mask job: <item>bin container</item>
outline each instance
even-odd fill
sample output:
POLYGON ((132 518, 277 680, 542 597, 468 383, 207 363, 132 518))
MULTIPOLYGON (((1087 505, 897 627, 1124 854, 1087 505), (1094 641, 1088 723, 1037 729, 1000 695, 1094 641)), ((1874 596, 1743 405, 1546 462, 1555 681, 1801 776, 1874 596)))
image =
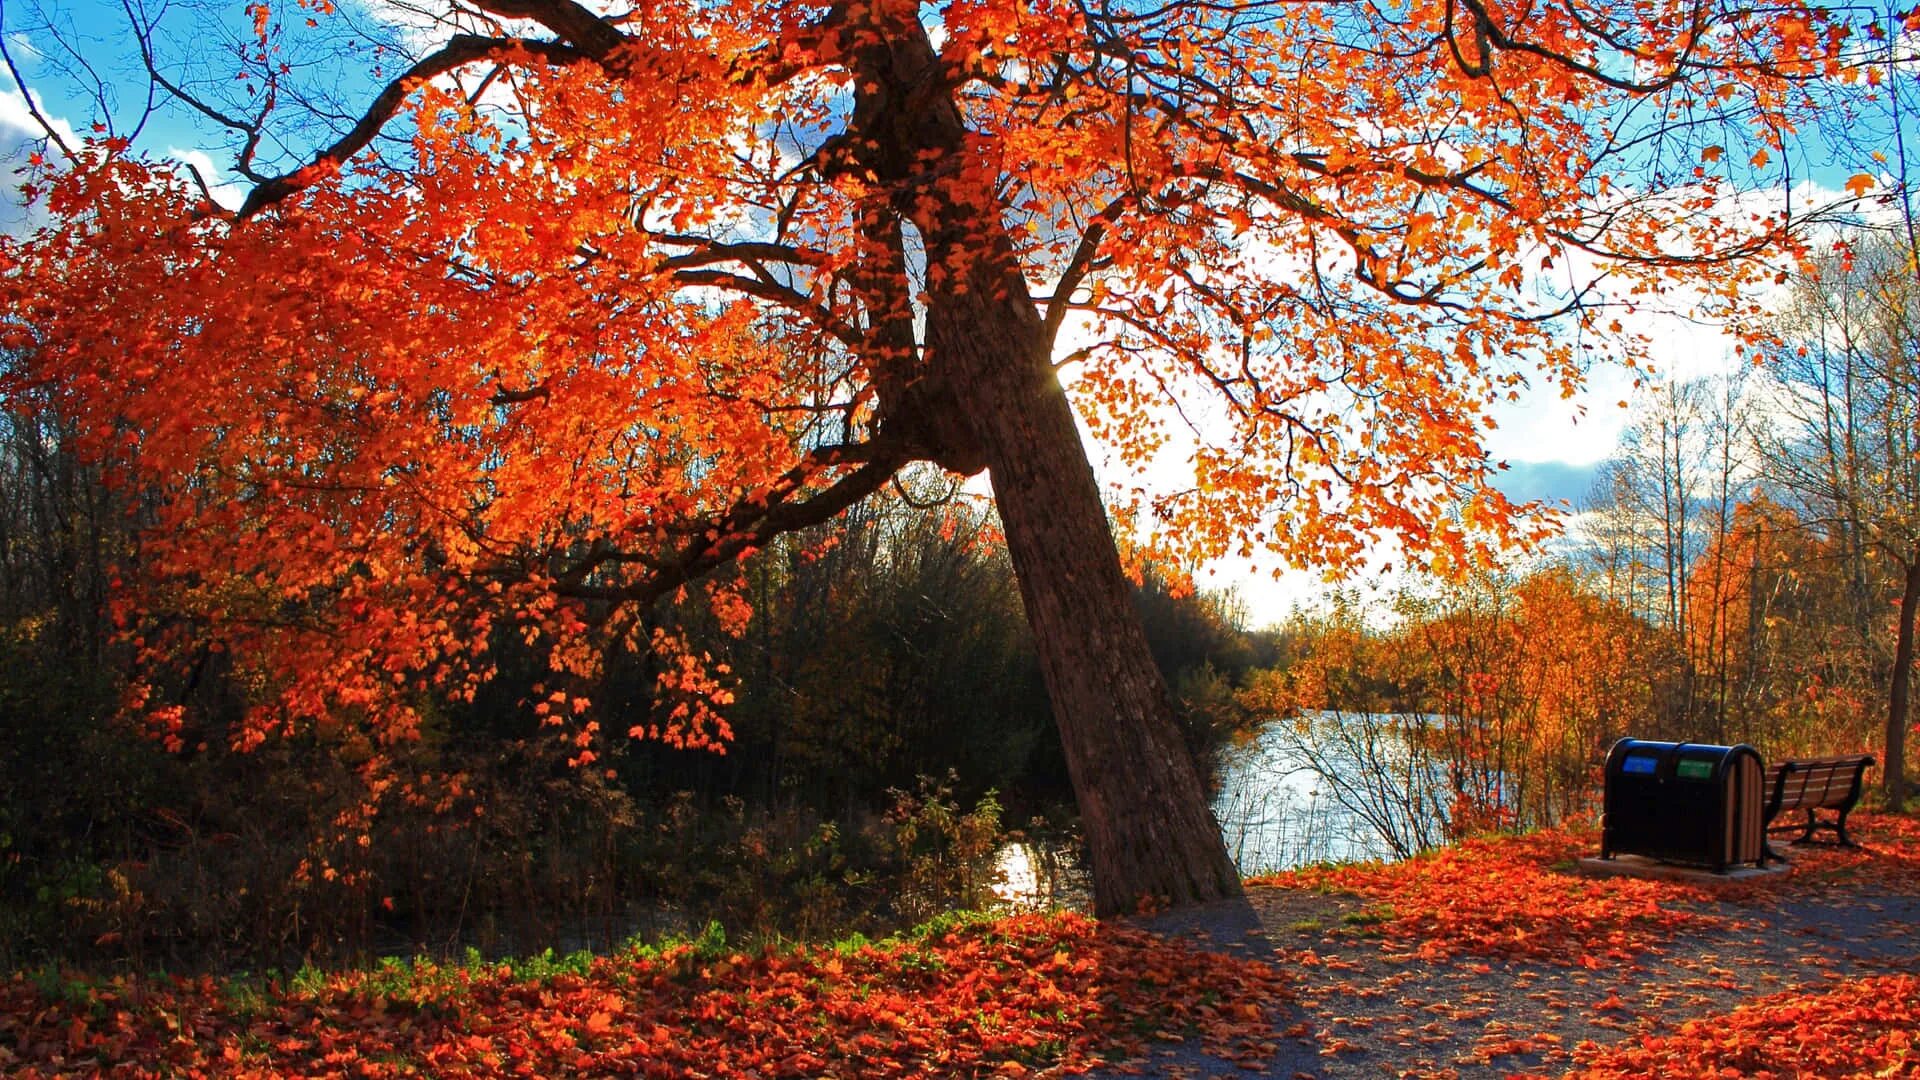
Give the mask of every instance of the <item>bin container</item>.
POLYGON ((1602 858, 1631 853, 1669 862, 1710 868, 1717 872, 1743 865, 1761 866, 1772 855, 1765 843, 1763 808, 1764 764, 1758 752, 1748 745, 1722 746, 1691 743, 1656 742, 1622 738, 1611 748, 1605 767, 1602 830, 1602 858))

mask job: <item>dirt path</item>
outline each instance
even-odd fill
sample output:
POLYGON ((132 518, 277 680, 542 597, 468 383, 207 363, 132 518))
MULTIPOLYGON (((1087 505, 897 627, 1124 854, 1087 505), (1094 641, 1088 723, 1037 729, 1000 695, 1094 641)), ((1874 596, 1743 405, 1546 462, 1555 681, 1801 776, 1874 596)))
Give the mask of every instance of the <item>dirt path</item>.
MULTIPOLYGON (((1866 851, 1795 848, 1793 876, 1731 890, 1595 880, 1573 872, 1564 849, 1524 842, 1360 872, 1316 872, 1250 888, 1247 902, 1184 912, 1150 921, 1162 933, 1199 935, 1211 947, 1240 952, 1269 950, 1296 981, 1297 997, 1282 1010, 1270 1049, 1260 1060, 1226 1061, 1184 1044, 1165 1046, 1136 1071, 1116 1070, 1104 1076, 1343 1078, 1560 1076, 1588 1062, 1592 1049, 1679 1034, 1685 1021, 1722 1019, 1742 1004, 1788 992, 1818 993, 1866 976, 1920 972, 1920 830, 1887 818, 1865 822, 1866 851)), ((1920 1076, 1920 1062, 1889 1061, 1892 1076, 1920 1076)))

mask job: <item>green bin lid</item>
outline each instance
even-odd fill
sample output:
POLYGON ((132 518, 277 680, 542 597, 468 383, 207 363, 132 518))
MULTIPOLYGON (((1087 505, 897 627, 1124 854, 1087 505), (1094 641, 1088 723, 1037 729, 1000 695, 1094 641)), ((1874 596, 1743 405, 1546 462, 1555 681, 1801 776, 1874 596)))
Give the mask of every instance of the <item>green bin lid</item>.
POLYGON ((1676 771, 1678 778, 1693 780, 1706 780, 1711 778, 1714 763, 1708 760, 1692 759, 1682 759, 1677 764, 1676 771))

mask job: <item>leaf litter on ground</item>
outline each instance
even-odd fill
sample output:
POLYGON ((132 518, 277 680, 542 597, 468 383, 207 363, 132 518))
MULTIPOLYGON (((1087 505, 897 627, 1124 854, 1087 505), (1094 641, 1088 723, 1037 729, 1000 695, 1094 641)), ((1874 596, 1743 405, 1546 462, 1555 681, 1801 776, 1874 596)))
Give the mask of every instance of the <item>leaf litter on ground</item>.
POLYGON ((214 979, 119 979, 58 987, 21 975, 0 986, 0 1071, 14 1076, 453 1077, 529 1076, 802 1077, 1020 1076, 1036 1070, 1077 1071, 1140 1055, 1152 1040, 1195 1038, 1237 1057, 1272 1035, 1271 1009, 1287 995, 1279 970, 1263 961, 1225 957, 1136 929, 1063 913, 937 922, 931 930, 843 950, 819 946, 749 955, 684 946, 594 958, 583 969, 528 973, 504 964, 442 966, 423 961, 229 993, 214 979))
POLYGON ((1212 1075, 1150 1055, 1172 1042, 1245 1075, 1612 1078, 1633 1076, 1920 1077, 1920 930, 1920 821, 1887 815, 1855 815, 1864 848, 1794 847, 1791 877, 1736 888, 1580 875, 1571 866, 1598 838, 1574 829, 1470 841, 1398 864, 1308 868, 1251 882, 1250 899, 1277 961, 1198 949, 1187 939, 1064 913, 945 920, 888 941, 737 953, 715 939, 570 962, 437 964, 423 961, 239 987, 208 978, 83 980, 18 974, 0 986, 0 1070, 14 1076, 425 1076, 858 1077, 1063 1075, 1101 1069, 1116 1075, 1212 1075), (1297 1069, 1303 1045, 1318 1064, 1297 1069))

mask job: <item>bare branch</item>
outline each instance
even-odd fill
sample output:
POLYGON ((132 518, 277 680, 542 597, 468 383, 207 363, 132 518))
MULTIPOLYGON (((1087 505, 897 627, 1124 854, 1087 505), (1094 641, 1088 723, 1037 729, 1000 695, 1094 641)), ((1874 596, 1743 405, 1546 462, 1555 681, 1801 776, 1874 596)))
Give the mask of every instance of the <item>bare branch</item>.
MULTIPOLYGON (((172 81, 160 69, 153 54, 151 38, 152 26, 143 24, 130 0, 122 0, 122 6, 133 29, 133 34, 150 81, 187 106, 220 125, 245 134, 246 140, 236 160, 236 172, 256 183, 266 183, 270 178, 253 170, 251 162, 264 133, 261 121, 239 119, 216 109, 172 81)), ((196 172, 196 179, 200 180, 203 191, 207 188, 196 172)))
POLYGON ((10 52, 6 47, 6 35, 0 32, 0 60, 4 60, 8 72, 19 91, 30 116, 40 127, 46 138, 70 160, 75 160, 74 151, 64 140, 49 120, 43 115, 28 88, 10 52))

